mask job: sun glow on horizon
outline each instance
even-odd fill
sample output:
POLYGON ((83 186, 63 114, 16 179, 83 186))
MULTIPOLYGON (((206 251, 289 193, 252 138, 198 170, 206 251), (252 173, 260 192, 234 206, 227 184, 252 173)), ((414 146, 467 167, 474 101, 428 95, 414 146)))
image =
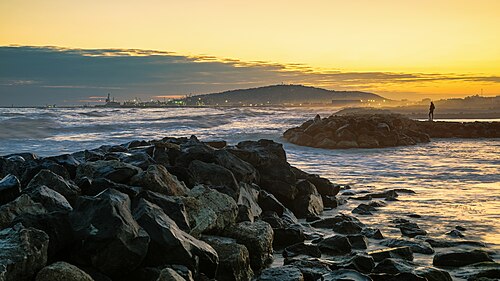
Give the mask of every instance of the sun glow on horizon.
MULTIPOLYGON (((407 93, 418 93, 460 96, 477 94, 482 88, 487 95, 500 94, 500 38, 498 34, 500 1, 461 1, 444 0, 404 1, 388 0, 375 2, 366 0, 354 1, 257 1, 247 2, 223 0, 211 1, 99 1, 92 0, 83 2, 55 0, 42 1, 24 0, 20 1, 1 1, 0 6, 0 45, 49 46, 89 49, 127 49, 122 53, 103 53, 98 55, 148 56, 153 55, 184 55, 200 61, 218 61, 234 63, 234 67, 265 64, 283 66, 282 71, 295 71, 324 74, 339 72, 352 72, 361 73, 380 72, 423 75, 420 82, 397 79, 367 88, 365 82, 360 89, 403 96, 407 93), (480 80, 459 78, 462 76, 487 77, 480 80), (436 80, 433 75, 444 75, 451 78, 436 80)), ((309 85, 332 88, 327 78, 323 81, 292 81, 309 85)), ((344 81, 350 89, 358 86, 357 81, 344 81)))

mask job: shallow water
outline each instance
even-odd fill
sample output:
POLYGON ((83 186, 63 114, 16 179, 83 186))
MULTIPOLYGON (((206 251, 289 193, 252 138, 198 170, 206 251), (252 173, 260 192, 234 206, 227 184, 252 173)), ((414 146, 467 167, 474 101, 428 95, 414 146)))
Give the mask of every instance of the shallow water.
MULTIPOLYGON (((327 150, 299 146, 285 143, 288 159, 294 165, 309 172, 317 173, 337 183, 353 185, 354 190, 394 188, 407 188, 416 191, 416 195, 401 195, 398 200, 390 203, 372 216, 360 218, 365 222, 378 224, 387 236, 400 237, 399 229, 387 228, 387 221, 397 216, 402 217, 409 213, 419 214, 423 219, 413 219, 434 237, 440 237, 458 225, 466 227, 465 235, 467 239, 487 242, 490 250, 500 251, 500 139, 437 139, 430 143, 407 147, 375 149, 327 150)), ((204 140, 222 139, 234 144, 242 140, 267 138, 282 142, 281 134, 288 128, 299 125, 307 118, 313 118, 318 109, 254 108, 232 108, 111 109, 102 108, 54 109, 22 109, 0 108, 0 155, 25 151, 34 152, 42 156, 53 155, 94 148, 104 144, 118 144, 137 139, 155 139, 171 136, 177 137, 195 135, 204 140)), ((346 206, 327 212, 332 214, 342 211, 348 212, 360 202, 351 202, 346 206)), ((319 114, 325 117, 335 110, 320 109, 319 114)))

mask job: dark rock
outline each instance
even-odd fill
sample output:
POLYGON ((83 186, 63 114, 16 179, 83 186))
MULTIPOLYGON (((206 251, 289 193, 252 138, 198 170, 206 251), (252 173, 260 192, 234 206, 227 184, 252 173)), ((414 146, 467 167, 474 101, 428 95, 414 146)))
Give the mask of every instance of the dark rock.
POLYGON ((379 243, 382 245, 390 247, 401 247, 406 246, 410 247, 412 251, 416 253, 429 254, 433 254, 434 250, 429 243, 417 240, 413 241, 402 239, 387 239, 379 243))
POLYGON ((13 225, 20 223, 26 227, 32 227, 43 231, 49 236, 48 251, 48 262, 53 261, 59 258, 63 259, 67 258, 74 240, 73 233, 69 219, 69 214, 66 212, 50 212, 52 213, 40 214, 24 214, 18 217, 13 221, 13 225))
POLYGON ((363 215, 370 215, 374 214, 372 212, 377 210, 375 208, 369 205, 365 204, 361 204, 356 207, 356 208, 352 210, 352 213, 363 215))
POLYGON ((29 215, 46 214, 47 210, 39 203, 34 202, 28 195, 24 194, 15 199, 15 200, 1 206, 0 207, 0 230, 10 225, 18 216, 25 215, 29 215))
POLYGON ((62 177, 48 170, 44 169, 38 172, 28 184, 27 189, 39 186, 45 186, 49 188, 54 190, 63 196, 73 205, 77 198, 81 193, 80 188, 74 184, 66 180, 62 177))
POLYGON ((219 165, 211 163, 207 163, 197 160, 193 160, 189 166, 189 170, 193 176, 194 179, 197 184, 203 184, 215 189, 230 196, 237 201, 239 194, 239 187, 237 182, 232 172, 229 170, 219 165))
POLYGON ((411 218, 421 218, 421 216, 417 214, 408 214, 407 216, 411 218))
POLYGON ((333 227, 333 231, 343 234, 359 234, 362 230, 362 226, 361 226, 355 221, 343 221, 336 223, 333 227))
POLYGON ((457 226, 454 228, 460 231, 466 231, 467 229, 461 226, 457 226))
POLYGON ((218 258, 217 254, 213 248, 204 242, 197 239, 179 229, 173 220, 166 215, 161 208, 141 198, 138 205, 134 211, 134 217, 137 222, 149 235, 151 240, 145 261, 147 265, 154 266, 170 264, 180 264, 185 265, 193 271, 197 270, 197 260, 199 260, 200 271, 210 277, 215 277, 218 263, 218 258))
POLYGON ((240 191, 237 203, 239 207, 239 217, 241 211, 244 214, 239 218, 239 222, 244 221, 249 221, 253 222, 255 218, 257 218, 262 214, 262 210, 258 203, 260 191, 251 185, 244 183, 240 183, 240 191))
POLYGON ((181 198, 173 196, 167 196, 163 194, 158 193, 147 190, 140 194, 140 197, 156 205, 161 208, 166 215, 170 218, 175 221, 176 225, 181 229, 187 232, 191 231, 190 230, 189 217, 187 213, 186 208, 181 198))
POLYGON ((23 192, 29 195, 32 200, 36 202, 41 204, 48 212, 56 211, 71 212, 73 209, 70 204, 66 199, 66 198, 59 193, 45 186, 35 186, 24 190, 23 192))
POLYGON ((273 228, 274 235, 273 244, 274 248, 280 248, 302 242, 306 239, 302 229, 299 225, 292 225, 282 228, 273 228))
POLYGON ((187 187, 174 176, 168 172, 166 168, 160 165, 151 165, 144 171, 139 173, 132 177, 130 181, 132 185, 140 186, 147 190, 167 195, 176 195, 180 196, 185 195, 188 191, 187 187))
POLYGON ((83 196, 79 197, 70 216, 70 219, 77 243, 78 247, 74 253, 76 259, 83 264, 89 264, 110 276, 118 276, 130 272, 140 265, 147 253, 149 241, 149 236, 135 221, 132 216, 130 209, 130 201, 127 195, 112 189, 108 189, 98 195, 93 197, 83 196))
POLYGON ((218 150, 214 152, 215 156, 215 163, 231 171, 238 182, 254 183, 259 181, 259 175, 256 169, 249 163, 242 160, 226 150, 218 150))
POLYGON ((263 221, 255 221, 254 223, 248 222, 242 222, 226 228, 223 234, 224 236, 236 239, 237 243, 246 246, 250 255, 251 266, 254 271, 257 272, 272 262, 273 258, 273 250, 272 246, 273 240, 273 231, 270 225, 263 221))
POLYGON ((325 238, 317 244, 322 252, 334 255, 342 255, 347 254, 351 252, 351 245, 347 237, 339 235, 333 235, 335 236, 330 236, 325 238))
POLYGON ((472 251, 468 251, 445 253, 439 253, 434 256, 433 261, 433 266, 450 267, 459 267, 481 262, 489 261, 493 261, 491 257, 489 256, 487 252, 482 251, 478 250, 474 250, 472 251))
POLYGON ((427 232, 419 227, 418 224, 411 222, 403 222, 405 223, 400 223, 395 226, 398 227, 403 235, 408 237, 412 238, 418 235, 427 235, 427 232))
POLYGON ((131 199, 137 197, 143 189, 142 187, 132 186, 127 185, 114 182, 108 179, 104 178, 90 179, 85 177, 80 179, 77 184, 82 189, 82 194, 90 196, 94 196, 109 188, 117 190, 128 195, 131 199))
POLYGON ((4 177, 4 178, 0 180, 0 205, 2 205, 11 201, 15 199, 19 196, 21 191, 21 187, 20 183, 18 179, 15 175, 9 174, 4 177))
POLYGON ((49 241, 49 237, 43 231, 33 228, 25 228, 22 224, 18 224, 13 227, 4 229, 0 231, 0 279, 8 281, 26 280, 32 280, 37 271, 45 266, 47 259, 47 250, 49 241))
POLYGON ((73 155, 69 154, 64 154, 62 155, 47 157, 46 159, 54 162, 64 167, 69 173, 71 178, 74 178, 76 174, 76 170, 79 164, 80 166, 81 162, 76 159, 73 155))
POLYGON ((297 267, 302 272, 305 281, 311 281, 322 280, 323 276, 331 272, 329 265, 331 263, 316 259, 303 259, 299 258, 295 259, 291 258, 286 258, 283 265, 288 265, 297 267))
POLYGON ((253 277, 253 272, 250 266, 250 262, 249 253, 246 247, 237 243, 236 240, 229 238, 213 236, 202 236, 201 239, 213 247, 217 253, 219 258, 219 266, 217 272, 216 279, 221 281, 228 280, 234 280, 238 281, 249 280, 253 277))
POLYGON ((210 146, 214 148, 220 149, 223 148, 227 145, 227 142, 223 140, 218 140, 220 141, 204 141, 203 143, 210 146))
POLYGON ((368 252, 368 255, 372 256, 376 262, 379 262, 385 259, 390 258, 404 259, 405 260, 412 261, 413 259, 413 253, 410 247, 406 246, 401 247, 389 248, 368 252))
POLYGON ((284 280, 291 281, 304 281, 304 277, 300 270, 294 266, 288 265, 286 266, 268 268, 262 271, 262 273, 254 280, 259 281, 280 281, 284 280))
POLYGON ((364 226, 357 218, 347 215, 341 214, 336 216, 323 219, 311 223, 311 226, 318 228, 331 228, 335 231, 344 234, 358 234, 364 226))
POLYGON ((143 171, 138 167, 115 160, 103 161, 104 160, 99 160, 94 162, 85 162, 78 166, 76 173, 76 179, 80 178, 87 177, 91 179, 102 178, 106 178, 114 182, 126 184, 134 175, 138 174, 143 171))
POLYGON ((331 183, 328 179, 320 177, 316 175, 308 175, 307 180, 313 184, 320 195, 325 196, 334 196, 338 194, 340 190, 340 186, 335 184, 331 183))
MULTIPOLYGON (((238 207, 234 199, 227 195, 210 188, 202 186, 196 186, 188 192, 188 196, 195 198, 200 202, 200 209, 194 211, 199 215, 194 215, 202 219, 212 215, 205 213, 210 212, 215 213, 216 217, 216 220, 206 228, 201 227, 203 224, 196 223, 192 230, 196 234, 209 231, 218 232, 235 223, 238 212, 238 207)), ((193 210, 188 208, 188 213, 193 213, 193 210)))
POLYGON ((300 218, 304 218, 308 216, 312 216, 321 214, 324 208, 322 198, 320 194, 317 191, 315 186, 307 180, 299 180, 296 185, 298 192, 298 194, 293 204, 293 209, 294 213, 300 218))
POLYGON ((460 246, 467 245, 467 246, 482 247, 487 247, 484 243, 476 241, 455 241, 457 240, 450 241, 452 240, 435 239, 427 238, 425 241, 435 248, 444 248, 460 246))
POLYGON ((259 192, 258 203, 260 207, 261 207, 263 211, 271 211, 276 212, 279 216, 283 215, 285 208, 281 202, 277 200, 274 196, 266 191, 262 190, 259 192))
POLYGON ((309 244, 305 244, 302 242, 300 243, 294 244, 286 247, 283 252, 283 257, 288 258, 295 257, 300 255, 304 255, 312 257, 319 258, 321 257, 321 252, 318 246, 317 245, 309 244))
POLYGON ((93 281, 95 280, 82 270, 75 266, 65 262, 57 262, 47 266, 42 269, 38 273, 36 277, 36 281, 48 281, 60 280, 83 281, 93 281))
POLYGON ((345 204, 347 202, 345 199, 341 198, 337 198, 333 196, 322 196, 323 203, 325 208, 336 208, 341 205, 345 204))
POLYGON ((346 269, 338 269, 340 270, 335 270, 332 272, 328 274, 323 276, 323 281, 345 281, 349 280, 356 281, 372 281, 372 279, 368 276, 364 274, 358 272, 354 270, 346 269))
POLYGON ((354 197, 350 197, 349 199, 354 200, 365 201, 369 201, 373 199, 371 195, 370 194, 366 194, 366 195, 354 197))
POLYGON ((276 212, 271 211, 267 211, 262 213, 261 219, 266 222, 270 224, 273 229, 275 229, 284 228, 288 226, 288 224, 284 222, 282 218, 280 218, 276 212))
POLYGON ((379 229, 368 228, 364 228, 361 232, 361 234, 369 238, 378 239, 378 240, 383 239, 385 238, 379 229))
POLYGON ((374 273, 386 273, 390 274, 407 273, 412 273, 414 264, 411 263, 402 259, 388 258, 386 258, 376 265, 374 269, 373 270, 374 273))
POLYGON ((455 229, 456 230, 452 230, 446 233, 446 235, 453 237, 457 237, 461 238, 465 237, 460 231, 455 229))
POLYGON ((183 281, 187 280, 174 270, 170 268, 166 268, 162 270, 161 269, 158 279, 155 281, 183 281))
POLYGON ((357 235, 347 235, 347 237, 353 249, 367 249, 368 245, 368 241, 365 236, 360 234, 355 234, 357 235))
POLYGON ((433 267, 419 267, 414 271, 417 275, 422 277, 429 281, 451 281, 453 280, 449 273, 443 270, 438 269, 433 267))

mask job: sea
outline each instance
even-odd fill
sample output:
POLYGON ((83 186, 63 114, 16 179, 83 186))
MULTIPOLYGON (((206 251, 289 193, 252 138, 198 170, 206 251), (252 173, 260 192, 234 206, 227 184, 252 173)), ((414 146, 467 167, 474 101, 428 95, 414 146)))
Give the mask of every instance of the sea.
MULTIPOLYGON (((434 139, 429 143, 405 147, 374 149, 348 149, 330 150, 298 146, 286 142, 281 136, 285 130, 299 125, 318 114, 324 118, 339 110, 334 108, 263 108, 248 107, 244 108, 0 108, 0 155, 23 152, 33 152, 41 156, 49 156, 95 148, 105 144, 120 144, 135 140, 160 139, 164 137, 188 137, 195 134, 200 140, 226 140, 230 145, 246 140, 271 139, 284 144, 289 163, 308 172, 318 174, 338 184, 350 185, 354 192, 374 191, 392 188, 404 188, 416 191, 413 195, 401 194, 398 201, 389 202, 372 216, 359 217, 363 222, 379 227, 387 237, 400 237, 399 229, 391 228, 389 221, 397 217, 406 218, 410 214, 419 214, 421 219, 413 219, 434 238, 451 238, 445 234, 457 226, 465 227, 464 239, 485 242, 497 261, 500 253, 500 139, 434 139)), ((340 208, 328 211, 325 215, 334 215, 340 212, 348 213, 360 202, 352 201, 340 208)), ((428 263, 433 262, 424 256, 416 255, 416 259, 428 263)), ((466 119, 460 122, 472 122, 476 120, 466 119)), ((500 121, 499 119, 484 120, 480 121, 500 121)), ((448 249, 437 249, 437 253, 448 249)), ((375 244, 372 248, 382 247, 375 244)))

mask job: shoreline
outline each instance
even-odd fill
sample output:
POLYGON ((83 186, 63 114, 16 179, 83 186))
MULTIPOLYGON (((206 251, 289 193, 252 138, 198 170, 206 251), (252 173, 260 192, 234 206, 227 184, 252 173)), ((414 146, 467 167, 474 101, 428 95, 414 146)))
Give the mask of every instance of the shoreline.
MULTIPOLYGON (((71 231, 78 229, 79 212, 96 221, 114 218, 105 211, 112 197, 132 204, 130 209, 119 207, 122 212, 131 212, 135 221, 149 234, 151 243, 165 244, 152 236, 154 223, 145 218, 158 219, 171 217, 170 228, 199 249, 200 267, 190 265, 187 259, 183 261, 192 274, 216 275, 223 280, 229 276, 238 276, 237 280, 249 280, 250 275, 263 279, 268 275, 293 274, 312 277, 318 274, 336 278, 346 273, 362 278, 392 278, 399 274, 426 276, 430 274, 448 276, 443 270, 432 267, 417 270, 410 260, 415 255, 417 264, 424 258, 426 267, 432 264, 432 249, 447 246, 465 253, 464 260, 476 255, 485 260, 492 259, 455 243, 466 240, 451 237, 445 240, 426 237, 426 231, 418 226, 419 217, 401 217, 392 224, 403 233, 401 238, 379 239, 381 234, 356 218, 380 211, 400 197, 412 196, 412 190, 391 190, 362 192, 355 187, 337 185, 326 179, 305 172, 289 165, 281 144, 266 140, 241 142, 235 146, 228 146, 223 142, 201 142, 193 138, 171 138, 155 141, 135 141, 123 145, 105 146, 89 151, 38 159, 29 153, 0 158, 2 174, 7 170, 18 174, 19 184, 10 179, 20 191, 0 208, 0 214, 16 209, 14 217, 5 216, 10 222, 3 221, 3 228, 21 221, 35 227, 38 220, 23 218, 23 212, 36 212, 35 216, 40 219, 48 217, 41 209, 54 208, 70 214, 71 231), (274 253, 286 255, 285 262, 289 265, 266 269, 274 249, 274 253), (347 201, 356 202, 357 207, 342 215, 334 210, 347 201), (387 268, 388 263, 397 268, 410 266, 410 271, 395 272, 387 268), (237 252, 243 258, 237 266, 229 262, 237 252), (220 272, 207 271, 206 264, 219 265, 220 272), (382 253, 365 250, 375 245, 385 249, 382 253), (102 213, 93 213, 94 208, 104 208, 102 213), (249 245, 260 245, 257 250, 249 245), (321 215, 325 209, 328 216, 321 215), (321 261, 315 260, 320 255, 321 261)), ((50 261, 58 259, 79 266, 92 276, 103 272, 116 278, 120 274, 111 269, 117 264, 107 264, 107 260, 101 260, 104 264, 74 259, 60 248, 57 255, 53 255, 58 247, 49 241, 47 249, 52 249, 50 261)), ((141 247, 145 260, 135 262, 136 269, 130 274, 139 274, 154 257, 156 265, 163 256, 146 251, 144 241, 141 247)), ((93 255, 90 249, 69 247, 84 256, 93 255)), ((82 236, 76 232, 78 238, 89 243, 94 239, 92 233, 82 236)), ((37 231, 12 225, 10 235, 20 231, 37 231)), ((487 249, 478 241, 466 242, 480 249, 487 249)), ((172 261, 161 261, 163 273, 172 261)), ((39 263, 37 269, 26 269, 34 274, 46 264, 39 263)), ((439 263, 448 258, 439 250, 439 263)), ((116 239, 116 233, 108 233, 110 240, 116 239)), ((477 274, 481 269, 475 269, 473 274, 477 274)))

